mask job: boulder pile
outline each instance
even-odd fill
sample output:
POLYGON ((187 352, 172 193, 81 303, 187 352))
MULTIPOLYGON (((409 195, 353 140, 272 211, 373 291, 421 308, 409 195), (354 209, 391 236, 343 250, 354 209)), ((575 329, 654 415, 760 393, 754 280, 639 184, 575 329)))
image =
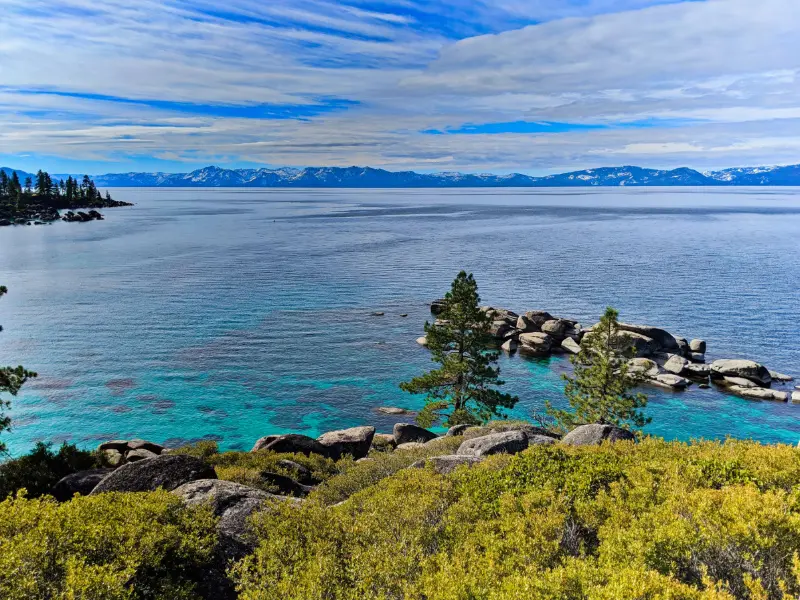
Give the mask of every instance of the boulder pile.
MULTIPOLYGON (((620 332, 633 347, 636 357, 629 361, 630 368, 643 374, 648 384, 678 392, 696 384, 705 389, 712 383, 728 392, 747 399, 800 402, 800 397, 796 393, 770 389, 775 384, 782 385, 793 381, 793 377, 772 371, 754 361, 725 359, 706 364, 707 342, 701 339, 687 340, 658 327, 620 322, 620 332)), ((508 309, 485 306, 480 309, 492 319, 489 333, 500 348, 511 355, 516 352, 533 357, 545 357, 555 354, 580 354, 582 342, 593 333, 594 326, 585 327, 575 320, 556 316, 546 311, 534 310, 520 314, 508 309)), ((438 300, 431 304, 431 312, 438 317, 444 310, 444 300, 438 300)))

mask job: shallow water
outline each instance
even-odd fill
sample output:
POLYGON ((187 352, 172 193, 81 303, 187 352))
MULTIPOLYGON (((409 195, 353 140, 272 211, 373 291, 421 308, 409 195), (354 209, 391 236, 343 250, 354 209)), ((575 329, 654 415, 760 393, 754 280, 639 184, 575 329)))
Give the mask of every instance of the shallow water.
MULTIPOLYGON (((520 310, 542 309, 591 324, 608 304, 619 309, 624 320, 662 326, 679 335, 707 339, 710 358, 751 357, 777 370, 800 376, 800 189, 758 189, 452 190, 112 190, 115 198, 137 202, 135 208, 106 210, 106 222, 0 229, 0 279, 11 291, 0 303, 0 364, 21 363, 41 373, 13 402, 14 431, 3 435, 13 453, 25 452, 36 440, 71 440, 90 448, 103 439, 140 437, 162 442, 213 437, 225 448, 247 448, 262 435, 290 431, 316 435, 325 430, 370 422, 387 431, 398 418, 375 415, 378 405, 419 407, 419 400, 400 392, 397 384, 430 365, 427 353, 415 343, 429 314, 426 303, 444 293, 460 268, 475 272, 485 303, 520 310)), ((709 389, 677 394, 651 389, 650 432, 672 439, 739 437, 795 443, 800 439, 800 405, 744 401, 709 389)), ((540 409, 546 399, 561 402, 564 358, 534 361, 513 357, 500 360, 507 389, 519 395, 518 417, 540 409)))

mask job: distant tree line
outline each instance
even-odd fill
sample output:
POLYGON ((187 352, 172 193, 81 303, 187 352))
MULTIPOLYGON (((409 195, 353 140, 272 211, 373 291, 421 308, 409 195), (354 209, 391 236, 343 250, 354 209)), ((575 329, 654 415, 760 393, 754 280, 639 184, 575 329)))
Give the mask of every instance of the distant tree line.
POLYGON ((114 201, 107 191, 104 197, 96 186, 94 182, 88 175, 84 175, 81 181, 70 176, 65 180, 53 180, 48 172, 38 170, 35 179, 28 177, 22 183, 15 170, 10 176, 4 171, 0 171, 0 203, 9 204, 21 207, 31 204, 36 204, 57 209, 65 209, 85 207, 103 207, 114 201))

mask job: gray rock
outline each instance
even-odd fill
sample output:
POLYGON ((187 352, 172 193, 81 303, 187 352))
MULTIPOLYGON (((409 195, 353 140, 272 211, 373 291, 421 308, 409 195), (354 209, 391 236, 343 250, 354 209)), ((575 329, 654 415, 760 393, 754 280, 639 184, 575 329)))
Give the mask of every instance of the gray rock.
POLYGON ((576 355, 580 353, 581 349, 580 345, 574 339, 570 337, 566 337, 561 343, 561 347, 569 353, 576 355))
POLYGON ((541 327, 545 322, 555 319, 549 312, 543 311, 527 311, 524 315, 527 319, 531 321, 537 328, 541 328, 541 327))
POLYGON ((497 433, 464 441, 458 449, 457 454, 478 457, 502 453, 515 454, 524 450, 529 446, 528 438, 522 431, 510 431, 508 432, 497 433))
POLYGON ((685 371, 689 363, 690 362, 681 356, 673 355, 663 366, 664 370, 675 375, 682 375, 685 371))
POLYGON ((707 350, 707 343, 703 340, 698 339, 694 339, 689 342, 690 351, 694 353, 705 354, 707 350))
POLYGON ((506 339, 509 335, 516 331, 513 326, 505 321, 493 321, 488 331, 489 335, 499 340, 506 339))
POLYGON ((725 376, 742 377, 750 380, 762 386, 769 386, 771 382, 771 377, 769 371, 764 366, 749 360, 717 360, 711 364, 712 377, 721 378, 725 376))
POLYGON ((519 350, 524 353, 536 355, 545 355, 549 353, 553 344, 553 338, 548 334, 541 332, 534 332, 519 335, 519 341, 521 345, 519 350))
POLYGON ((102 443, 98 446, 97 451, 101 453, 108 450, 112 450, 117 451, 123 454, 128 450, 128 440, 114 440, 102 443))
POLYGON ((513 339, 509 339, 502 344, 501 349, 507 353, 512 354, 516 352, 518 348, 518 344, 517 340, 513 339))
POLYGON ((117 450, 113 449, 108 449, 101 452, 103 459, 104 463, 112 467, 117 467, 124 464, 125 460, 124 455, 117 450))
POLYGON ((759 400, 785 402, 789 401, 789 393, 765 388, 749 388, 733 386, 727 389, 731 392, 746 399, 759 400))
POLYGON ((687 388, 690 384, 689 380, 683 377, 668 373, 661 374, 650 380, 652 384, 662 387, 674 390, 682 390, 687 388))
POLYGON ((279 435, 270 435, 261 438, 256 442, 250 452, 257 452, 262 450, 270 443, 280 437, 279 435))
POLYGON ((484 306, 479 309, 484 312, 494 321, 501 321, 506 323, 511 326, 515 325, 519 317, 517 313, 508 309, 498 308, 488 306, 484 306))
POLYGON ((330 458, 336 458, 336 450, 323 445, 316 440, 307 436, 298 434, 288 434, 279 436, 265 444, 260 450, 267 450, 279 453, 301 453, 306 455, 315 454, 330 458))
POLYGON ((373 439, 373 445, 376 449, 383 450, 387 448, 394 448, 396 445, 393 434, 382 434, 376 433, 373 439))
POLYGON ((428 344, 426 335, 418 338, 417 339, 416 341, 420 346, 427 347, 428 344))
POLYGON ((448 302, 444 299, 437 299, 431 303, 430 308, 431 313, 435 316, 442 314, 446 308, 448 302))
POLYGON ((501 421, 494 421, 491 426, 471 427, 467 428, 463 434, 465 440, 473 439, 497 433, 516 431, 523 432, 530 440, 537 436, 543 436, 555 439, 559 439, 559 435, 551 432, 543 428, 532 425, 528 423, 505 423, 501 421))
POLYGON ((792 392, 791 395, 791 402, 795 404, 800 404, 800 392, 792 392))
POLYGON ((772 379, 774 381, 782 383, 788 383, 794 381, 794 379, 792 376, 784 374, 774 371, 770 370, 769 372, 772 379))
POLYGON ((154 454, 159 455, 163 452, 164 448, 160 445, 155 443, 143 440, 136 439, 129 441, 127 446, 129 450, 146 450, 154 454))
POLYGON ((651 359, 645 358, 635 358, 628 361, 629 368, 631 371, 645 376, 651 378, 657 377, 661 372, 657 363, 651 359))
POLYGON ((313 485, 319 482, 315 479, 311 470, 300 464, 294 461, 286 459, 283 459, 278 461, 277 465, 280 467, 293 474, 294 478, 300 483, 306 485, 313 485))
POLYGON ((731 377, 727 376, 722 379, 724 384, 730 387, 755 388, 761 387, 759 385, 747 379, 739 377, 731 377))
POLYGON ((710 376, 711 370, 710 366, 705 364, 691 363, 687 365, 685 376, 697 379, 706 379, 710 376))
POLYGON ((676 338, 677 343, 679 348, 678 353, 680 356, 687 357, 689 356, 691 352, 690 348, 689 343, 685 338, 676 338))
POLYGON ((408 442, 396 445, 396 450, 401 451, 408 451, 422 449, 426 448, 426 444, 418 442, 408 442))
POLYGON ((125 454, 125 458, 126 462, 130 463, 148 459, 154 458, 158 456, 158 454, 142 448, 138 449, 132 450, 125 454))
POLYGON ((646 337, 654 341, 659 350, 667 352, 676 352, 680 351, 680 345, 675 337, 667 331, 659 328, 642 325, 620 323, 619 326, 622 330, 638 334, 646 337))
POLYGON ((461 425, 456 425, 450 428, 445 435, 445 437, 463 436, 466 430, 470 428, 470 426, 466 424, 459 424, 461 425))
POLYGON ((56 483, 50 493, 58 502, 65 502, 70 500, 77 494, 84 496, 89 495, 100 482, 107 476, 115 470, 111 469, 95 469, 93 470, 81 471, 66 476, 56 483))
POLYGON ((542 332, 547 334, 559 340, 564 338, 567 330, 570 326, 570 323, 562 319, 553 319, 544 323, 541 327, 542 332))
POLYGON ((270 494, 260 490, 232 482, 213 479, 211 480, 199 480, 182 485, 173 491, 187 506, 198 506, 208 503, 219 520, 217 526, 220 538, 219 542, 222 553, 227 560, 238 560, 255 549, 256 541, 250 537, 248 519, 255 511, 268 508, 272 503, 283 502, 300 502, 300 501, 270 494))
POLYGON ((92 495, 108 492, 143 492, 154 491, 160 488, 170 491, 186 483, 202 479, 217 479, 214 469, 199 459, 191 456, 170 454, 123 465, 105 477, 92 491, 92 495))
POLYGON ((324 434, 316 440, 327 448, 331 457, 337 459, 346 453, 357 459, 365 457, 369 453, 376 430, 371 426, 364 426, 329 432, 324 434))
POLYGON ((705 354, 692 352, 689 355, 689 359, 694 362, 697 363, 704 363, 705 361, 705 354))
POLYGON ((516 328, 522 333, 526 333, 540 331, 540 325, 538 325, 531 319, 524 315, 523 315, 518 318, 516 325, 516 328))
POLYGON ((395 443, 399 446, 411 442, 425 443, 438 437, 435 433, 413 424, 407 423, 398 423, 393 427, 393 432, 395 443))
POLYGON ((612 425, 602 424, 589 424, 578 427, 570 432, 563 438, 562 442, 567 445, 578 446, 599 445, 604 442, 615 442, 620 441, 635 440, 635 436, 629 431, 612 425))
POLYGON ((464 465, 471 467, 483 461, 482 457, 462 455, 447 455, 423 459, 414 463, 411 468, 424 468, 427 464, 431 464, 435 472, 441 475, 447 475, 464 465))
POLYGON ((406 415, 413 414, 412 412, 406 409, 395 407, 380 407, 376 409, 376 412, 383 414, 390 415, 406 415))

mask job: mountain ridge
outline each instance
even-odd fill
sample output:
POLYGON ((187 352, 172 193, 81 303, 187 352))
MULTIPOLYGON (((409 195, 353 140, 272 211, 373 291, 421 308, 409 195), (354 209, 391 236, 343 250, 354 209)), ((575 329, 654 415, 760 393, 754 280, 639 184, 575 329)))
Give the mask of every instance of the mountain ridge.
MULTIPOLYGON (((113 173, 93 176, 96 184, 103 187, 237 187, 264 188, 444 188, 475 187, 611 187, 634 186, 638 187, 721 186, 800 186, 800 165, 763 167, 743 167, 703 172, 685 167, 664 170, 629 166, 595 168, 537 177, 516 173, 504 175, 447 172, 423 174, 412 171, 391 171, 369 167, 332 167, 229 169, 211 166, 186 173, 141 172, 113 173)), ((20 178, 29 174, 17 169, 20 178)), ((54 179, 67 178, 65 175, 53 175, 54 179)), ((13 169, 1 167, 10 174, 13 169)))

